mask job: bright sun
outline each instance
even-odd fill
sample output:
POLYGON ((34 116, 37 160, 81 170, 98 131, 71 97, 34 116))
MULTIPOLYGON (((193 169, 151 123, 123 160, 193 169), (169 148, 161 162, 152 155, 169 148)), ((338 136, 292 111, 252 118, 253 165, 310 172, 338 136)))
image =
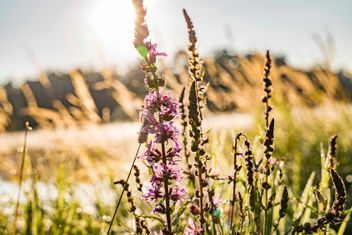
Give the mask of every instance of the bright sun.
POLYGON ((132 1, 128 0, 100 0, 94 2, 88 13, 89 23, 92 30, 96 38, 104 47, 111 48, 117 48, 118 45, 123 46, 132 44, 133 39, 134 35, 134 25, 135 13, 133 8, 132 1))

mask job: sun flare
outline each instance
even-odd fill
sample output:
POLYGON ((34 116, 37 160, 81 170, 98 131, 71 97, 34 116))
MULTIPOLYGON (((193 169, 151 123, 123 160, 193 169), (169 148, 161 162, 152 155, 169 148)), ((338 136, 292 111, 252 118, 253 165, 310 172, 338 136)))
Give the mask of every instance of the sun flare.
POLYGON ((135 15, 132 3, 132 1, 124 0, 101 0, 94 3, 91 8, 88 14, 90 28, 92 29, 95 38, 106 47, 111 48, 113 45, 116 49, 117 44, 121 44, 123 45, 130 44, 133 39, 134 35, 133 31, 134 27, 134 21, 135 15))

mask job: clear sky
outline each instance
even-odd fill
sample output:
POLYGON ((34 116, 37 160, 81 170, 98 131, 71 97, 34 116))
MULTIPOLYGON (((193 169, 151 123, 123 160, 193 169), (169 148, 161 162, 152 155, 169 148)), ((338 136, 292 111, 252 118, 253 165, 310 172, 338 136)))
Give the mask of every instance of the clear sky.
MULTIPOLYGON (((187 36, 182 14, 182 7, 187 9, 195 24, 198 35, 200 52, 204 55, 217 48, 231 47, 240 52, 246 52, 256 50, 260 52, 270 49, 273 53, 286 55, 290 63, 304 68, 323 61, 321 50, 311 36, 315 33, 322 35, 329 33, 333 36, 336 52, 333 62, 334 68, 344 68, 352 72, 352 0, 183 0, 144 0, 148 10, 147 20, 152 32, 152 40, 158 43, 161 50, 171 55, 177 50, 187 46, 187 36), (233 37, 227 37, 229 31, 233 37)), ((12 79, 16 81, 33 76, 41 69, 46 70, 50 69, 65 70, 76 66, 98 68, 108 64, 123 70, 138 59, 132 44, 134 14, 131 0, 0 0, 0 83, 12 79)))

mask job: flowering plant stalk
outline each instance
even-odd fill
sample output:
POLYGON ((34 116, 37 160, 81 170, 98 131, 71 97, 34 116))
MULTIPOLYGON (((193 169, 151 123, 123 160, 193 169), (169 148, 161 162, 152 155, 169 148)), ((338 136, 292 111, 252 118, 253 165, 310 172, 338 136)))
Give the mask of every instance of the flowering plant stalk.
POLYGON ((270 121, 270 112, 272 111, 272 107, 270 105, 269 101, 272 96, 271 94, 272 88, 271 89, 272 83, 270 77, 271 63, 271 59, 269 51, 267 51, 266 56, 265 74, 263 79, 265 96, 262 99, 262 101, 265 105, 265 137, 264 146, 265 148, 264 153, 265 159, 261 162, 265 165, 263 166, 264 170, 264 177, 262 185, 262 190, 261 194, 263 194, 265 202, 264 205, 264 223, 265 227, 264 231, 264 235, 268 234, 270 231, 268 220, 268 212, 270 208, 271 210, 270 200, 268 195, 269 191, 272 187, 268 181, 268 178, 271 174, 273 170, 270 161, 272 161, 272 156, 274 148, 273 149, 274 139, 274 121, 273 117, 270 121))
MULTIPOLYGON (((261 235, 281 233, 309 233, 326 230, 340 221, 346 206, 346 190, 342 179, 335 170, 336 138, 332 138, 329 162, 329 166, 325 171, 334 187, 335 196, 331 206, 326 204, 325 210, 320 210, 319 217, 307 218, 300 216, 291 225, 287 226, 294 216, 293 209, 298 205, 303 205, 303 202, 296 202, 291 189, 282 183, 285 179, 279 162, 273 157, 274 145, 274 119, 269 116, 272 109, 269 103, 272 83, 270 77, 271 59, 268 52, 265 73, 263 80, 265 95, 262 100, 265 105, 265 133, 263 145, 264 153, 258 156, 256 145, 252 147, 246 135, 241 133, 236 136, 233 149, 233 172, 226 178, 212 172, 211 159, 211 146, 207 148, 208 139, 203 131, 203 110, 206 104, 206 92, 208 84, 204 82, 204 70, 196 47, 197 39, 192 21, 184 9, 183 13, 187 24, 189 36, 189 47, 188 66, 191 79, 188 95, 188 105, 185 101, 185 88, 182 92, 178 102, 172 99, 170 93, 165 91, 165 79, 157 70, 156 62, 158 57, 168 55, 157 50, 157 45, 149 40, 149 30, 145 21, 146 11, 143 6, 143 0, 133 0, 137 18, 135 24, 135 36, 134 45, 141 57, 140 62, 141 68, 145 75, 144 81, 147 92, 140 114, 142 126, 139 133, 139 143, 146 146, 145 152, 139 156, 148 168, 151 176, 142 187, 139 169, 134 167, 137 190, 142 193, 142 198, 147 204, 152 206, 152 212, 157 215, 143 215, 143 207, 136 209, 131 192, 126 181, 122 182, 127 194, 130 211, 134 217, 134 230, 138 234, 156 234, 160 235, 171 234, 201 235, 206 234, 246 234, 255 233, 261 235), (179 134, 183 135, 183 145, 187 147, 187 136, 191 139, 190 151, 184 151, 188 172, 183 172, 179 165, 181 161, 181 144, 179 140, 179 134), (181 132, 174 124, 177 116, 181 116, 183 128, 181 132), (188 174, 190 192, 185 189, 183 176, 188 174), (149 219, 161 222, 162 226, 161 231, 158 223, 146 223, 149 219), (231 198, 228 202, 219 200, 218 196, 231 198), (189 197, 189 202, 179 203, 189 197)), ((324 203, 324 197, 316 191, 317 201, 307 193, 303 197, 315 202, 324 203)), ((302 206, 302 215, 306 213, 310 208, 302 206)), ((306 187, 311 187, 310 180, 306 187)))
POLYGON ((166 234, 172 234, 172 225, 171 221, 172 207, 171 203, 186 199, 187 191, 182 181, 183 177, 182 171, 178 165, 180 158, 181 147, 179 139, 179 132, 174 123, 174 119, 179 116, 179 102, 172 99, 170 93, 164 92, 164 86, 165 82, 164 77, 157 73, 157 67, 155 63, 158 56, 167 56, 165 53, 157 51, 157 45, 148 40, 149 33, 147 25, 144 19, 146 12, 143 6, 143 0, 133 0, 134 5, 137 17, 135 24, 135 38, 134 45, 142 58, 140 63, 142 69, 145 74, 145 86, 148 92, 144 100, 144 105, 140 113, 140 117, 143 124, 140 133, 139 142, 146 144, 146 152, 140 157, 146 161, 152 175, 142 195, 146 202, 151 202, 155 203, 153 213, 166 214, 167 227, 162 231, 166 234))

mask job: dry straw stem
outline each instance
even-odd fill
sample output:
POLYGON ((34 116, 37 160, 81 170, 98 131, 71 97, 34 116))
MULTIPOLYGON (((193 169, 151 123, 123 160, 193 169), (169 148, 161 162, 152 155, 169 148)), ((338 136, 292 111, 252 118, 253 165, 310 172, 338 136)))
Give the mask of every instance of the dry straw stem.
POLYGON ((99 115, 98 116, 97 108, 95 104, 94 100, 89 90, 89 88, 86 82, 85 83, 85 78, 83 74, 80 70, 72 70, 70 74, 71 79, 74 90, 75 95, 76 94, 79 101, 79 107, 84 115, 86 120, 89 120, 90 122, 97 123, 101 122, 101 119, 99 115))
POLYGON ((18 182, 19 187, 17 195, 16 203, 15 207, 14 218, 14 224, 13 222, 14 228, 13 226, 14 231, 13 231, 15 235, 17 234, 17 223, 19 206, 20 202, 20 198, 22 189, 22 185, 24 168, 25 160, 27 153, 27 140, 28 132, 32 130, 32 129, 29 124, 29 122, 26 122, 25 125, 24 140, 21 158, 21 164, 19 174, 19 184, 18 182))
MULTIPOLYGON (((96 82, 93 86, 93 90, 108 90, 110 94, 112 99, 116 102, 128 117, 130 119, 135 119, 138 115, 138 110, 142 104, 142 100, 131 90, 121 81, 118 79, 114 79, 115 72, 113 69, 105 68, 100 73, 104 81, 96 82)), ((103 115, 103 121, 110 122, 110 113, 108 110, 105 120, 104 117, 104 112, 103 115)))
POLYGON ((4 87, 0 86, 0 132, 5 132, 7 128, 11 123, 11 116, 13 115, 14 109, 13 105, 11 103, 8 99, 7 97, 8 95, 4 87))

